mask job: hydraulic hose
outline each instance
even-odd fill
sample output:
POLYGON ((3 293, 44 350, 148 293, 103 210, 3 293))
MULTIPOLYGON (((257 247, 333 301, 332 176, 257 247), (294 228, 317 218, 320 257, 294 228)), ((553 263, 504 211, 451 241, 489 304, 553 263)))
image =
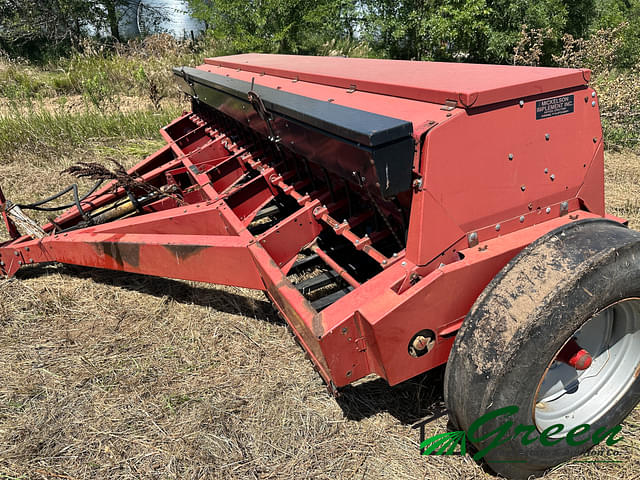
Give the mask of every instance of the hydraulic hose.
POLYGON ((78 207, 79 211, 82 211, 81 202, 97 191, 97 190, 103 182, 103 180, 98 180, 91 189, 91 190, 81 197, 79 197, 77 184, 70 185, 63 190, 40 201, 28 204, 15 204, 19 207, 24 210, 51 211, 57 211, 67 209, 74 206, 78 207), (74 202, 69 204, 52 207, 44 207, 42 206, 60 197, 69 192, 69 191, 73 191, 74 198, 74 202))

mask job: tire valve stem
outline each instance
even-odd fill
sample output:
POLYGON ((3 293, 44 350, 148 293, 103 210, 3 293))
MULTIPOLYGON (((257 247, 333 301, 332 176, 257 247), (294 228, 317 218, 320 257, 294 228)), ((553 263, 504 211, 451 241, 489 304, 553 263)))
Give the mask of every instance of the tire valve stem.
POLYGON ((592 358, 591 354, 580 346, 573 337, 563 348, 557 356, 556 360, 564 363, 578 370, 585 370, 591 366, 592 362, 592 358))

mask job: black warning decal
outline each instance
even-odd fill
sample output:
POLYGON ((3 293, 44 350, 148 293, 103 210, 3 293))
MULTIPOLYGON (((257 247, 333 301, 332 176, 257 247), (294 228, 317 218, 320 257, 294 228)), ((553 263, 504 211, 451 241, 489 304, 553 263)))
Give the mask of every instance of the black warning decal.
POLYGON ((536 101, 536 120, 572 113, 574 112, 574 95, 566 95, 564 96, 536 101))

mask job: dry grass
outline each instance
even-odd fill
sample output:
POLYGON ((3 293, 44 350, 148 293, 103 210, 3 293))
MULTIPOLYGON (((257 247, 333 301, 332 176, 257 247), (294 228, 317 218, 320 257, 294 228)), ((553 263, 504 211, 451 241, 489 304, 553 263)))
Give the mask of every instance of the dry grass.
MULTIPOLYGON (((44 110, 52 114, 61 113, 73 114, 77 113, 81 113, 92 107, 85 97, 77 95, 72 95, 52 97, 43 97, 29 103, 21 102, 4 97, 0 97, 0 115, 7 116, 16 114, 27 115, 35 110, 40 111, 44 110)), ((104 107, 110 113, 116 112, 127 113, 139 110, 151 110, 153 106, 149 100, 140 96, 126 95, 119 95, 114 97, 113 102, 104 107)), ((176 103, 172 98, 171 107, 176 103)))
MULTIPOLYGON (((427 437, 446 430, 446 415, 440 417, 443 407, 441 369, 391 389, 378 379, 347 389, 341 399, 333 399, 261 292, 63 266, 39 266, 21 271, 15 280, 0 280, 0 479, 163 478, 372 478, 443 479, 494 478, 467 457, 421 457, 418 452, 421 430, 427 437)), ((125 142, 104 140, 84 145, 70 154, 44 157, 26 152, 0 164, 0 178, 6 194, 14 200, 36 199, 70 181, 57 173, 78 160, 118 157, 131 164, 158 146, 156 142, 125 142)), ((640 411, 636 410, 624 424, 624 440, 612 450, 623 463, 569 463, 546 475, 550 479, 637 479, 640 461, 636 448, 640 439, 640 411)), ((607 154, 607 198, 610 212, 630 218, 632 227, 640 228, 640 156, 607 154)))
POLYGON ((632 154, 626 153, 611 152, 606 155, 605 173, 606 198, 608 211, 613 214, 628 219, 630 227, 640 231, 640 157, 632 154))

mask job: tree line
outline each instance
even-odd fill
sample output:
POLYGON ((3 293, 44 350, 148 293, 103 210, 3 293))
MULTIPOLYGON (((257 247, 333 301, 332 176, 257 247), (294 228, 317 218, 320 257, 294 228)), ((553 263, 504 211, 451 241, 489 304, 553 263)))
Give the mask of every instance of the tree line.
POLYGON ((334 46, 335 52, 348 54, 352 46, 365 44, 370 56, 404 59, 493 63, 512 63, 514 50, 528 39, 531 44, 524 47, 539 49, 539 65, 554 64, 554 55, 560 55, 568 38, 586 38, 601 29, 610 29, 624 23, 621 62, 627 66, 637 64, 640 59, 640 0, 302 0, 295 1, 287 0, 189 0, 194 16, 204 21, 211 27, 209 33, 232 52, 259 51, 283 53, 310 54, 326 51, 326 45, 334 46))
MULTIPOLYGON (((186 0, 194 17, 206 22, 208 35, 226 53, 253 51, 300 54, 339 53, 403 59, 500 63, 511 63, 518 47, 537 48, 539 65, 552 65, 568 39, 587 38, 599 30, 623 25, 620 66, 637 65, 640 60, 640 0, 283 0, 186 0)), ((0 0, 0 47, 10 53, 58 52, 62 54, 84 39, 100 33, 112 42, 121 41, 117 19, 139 2, 128 0, 0 0)))
MULTIPOLYGON (((122 41, 120 33, 120 19, 125 15, 131 15, 141 2, 136 0, 0 0, 0 48, 11 54, 35 58, 43 56, 61 56, 67 54, 84 40, 92 38, 113 43, 122 41)), ((163 14, 158 9, 155 21, 158 22, 163 14)))

